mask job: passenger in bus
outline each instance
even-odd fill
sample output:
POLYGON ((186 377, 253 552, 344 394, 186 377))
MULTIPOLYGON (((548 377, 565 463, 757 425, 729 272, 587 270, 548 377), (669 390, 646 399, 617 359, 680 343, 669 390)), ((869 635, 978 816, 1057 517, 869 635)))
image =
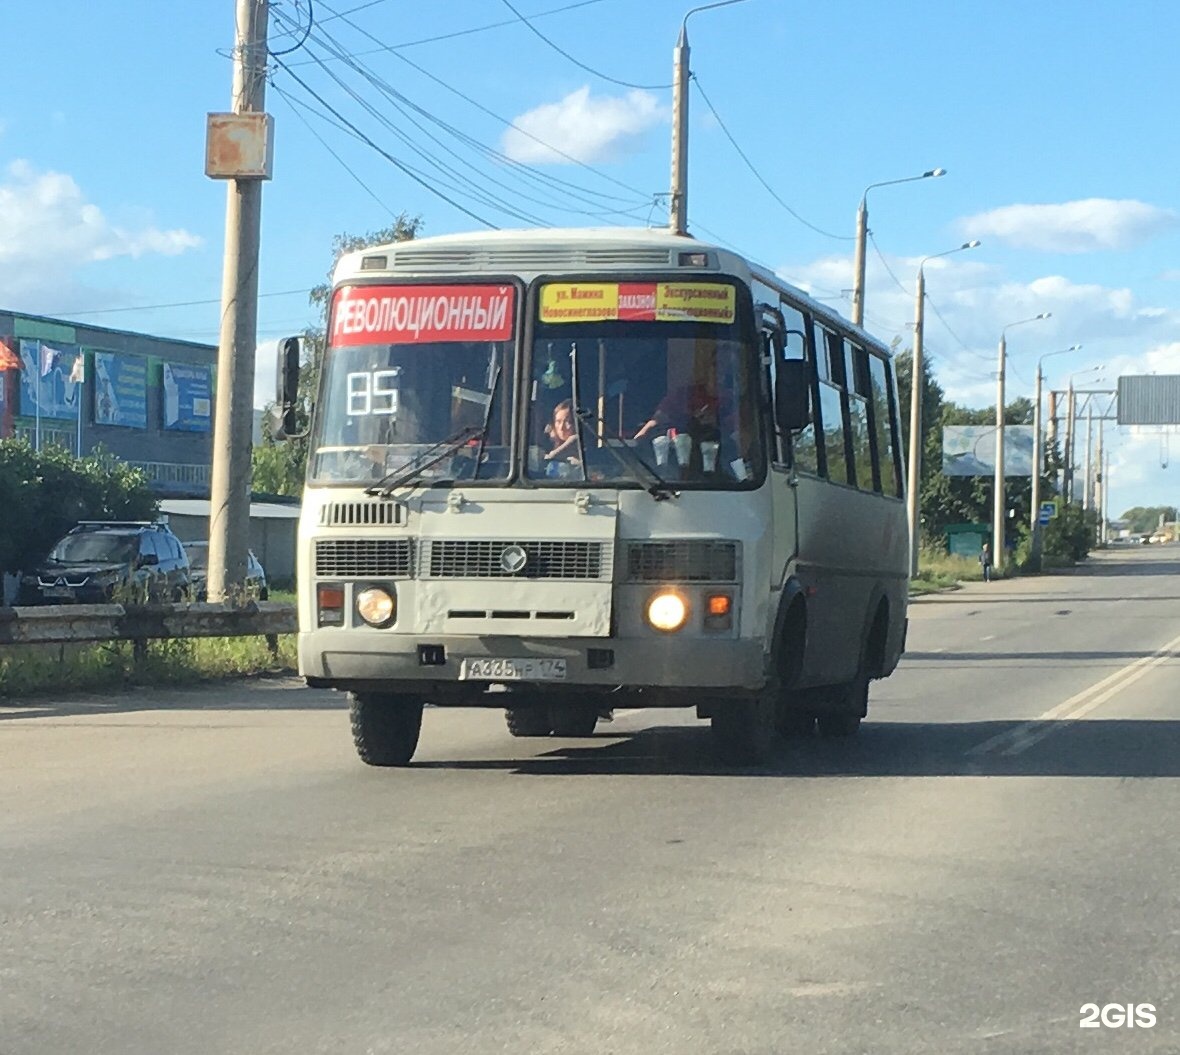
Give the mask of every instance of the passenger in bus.
POLYGON ((565 475, 567 467, 578 465, 576 428, 573 417, 572 401, 566 399, 557 404, 554 409, 551 423, 545 427, 545 433, 553 447, 544 457, 547 476, 558 476, 565 475))
POLYGON ((719 429, 720 401, 716 393, 708 386, 700 383, 680 384, 668 393, 659 403, 650 417, 636 432, 634 438, 640 439, 657 432, 675 429, 679 432, 687 432, 696 438, 715 439, 719 429))

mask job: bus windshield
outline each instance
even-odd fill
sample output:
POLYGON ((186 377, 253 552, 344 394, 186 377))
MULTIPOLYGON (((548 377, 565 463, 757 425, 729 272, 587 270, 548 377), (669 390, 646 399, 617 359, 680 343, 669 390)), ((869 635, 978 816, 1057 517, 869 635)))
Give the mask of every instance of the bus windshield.
MULTIPOLYGON (((703 488, 730 488, 755 485, 765 473, 759 426, 755 345, 732 309, 734 287, 711 284, 706 288, 726 291, 731 307, 717 318, 687 320, 670 312, 667 318, 644 318, 642 310, 632 312, 633 317, 565 321, 546 324, 549 285, 542 290, 540 316, 531 352, 532 378, 529 407, 527 476, 535 480, 640 484, 624 445, 665 483, 703 488)), ((615 291, 614 284, 592 284, 615 291)))
POLYGON ((365 286, 344 287, 336 292, 309 460, 309 481, 316 484, 374 483, 453 445, 447 456, 426 465, 414 477, 427 482, 448 479, 505 480, 511 468, 511 391, 515 368, 513 286, 365 286))

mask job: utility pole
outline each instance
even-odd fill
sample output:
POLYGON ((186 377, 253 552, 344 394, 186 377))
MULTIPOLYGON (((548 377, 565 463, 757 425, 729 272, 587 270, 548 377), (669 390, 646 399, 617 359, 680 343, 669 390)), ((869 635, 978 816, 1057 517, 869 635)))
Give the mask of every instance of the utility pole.
POLYGON ((1066 405, 1066 413, 1067 417, 1066 430, 1064 481, 1065 499, 1067 503, 1072 503, 1074 498, 1074 463, 1076 452, 1074 439, 1075 433, 1075 395, 1071 376, 1068 391, 1066 405))
POLYGON ((271 125, 264 111, 269 0, 236 0, 236 14, 232 114, 210 115, 206 174, 228 180, 217 386, 214 428, 208 567, 208 596, 211 601, 225 601, 228 586, 245 582, 249 541, 254 365, 257 329, 257 304, 262 180, 270 177, 271 125))
POLYGON ((686 15, 674 53, 672 155, 671 160, 670 217, 669 227, 672 234, 687 235, 688 118, 689 66, 690 49, 687 36, 686 15))
POLYGON ((1086 447, 1084 467, 1083 500, 1083 510, 1091 510, 1093 503, 1093 467, 1093 406, 1091 401, 1088 407, 1087 416, 1087 426, 1086 447))
POLYGON ((918 574, 920 539, 919 504, 920 481, 923 381, 924 364, 923 359, 925 281, 923 267, 919 266, 917 280, 915 308, 915 323, 912 362, 910 425, 908 456, 907 512, 910 531, 910 578, 916 578, 918 574))

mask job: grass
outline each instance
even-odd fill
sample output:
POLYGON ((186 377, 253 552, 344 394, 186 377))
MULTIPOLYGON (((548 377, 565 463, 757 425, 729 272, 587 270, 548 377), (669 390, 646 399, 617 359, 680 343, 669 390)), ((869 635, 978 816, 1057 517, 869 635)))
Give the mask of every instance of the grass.
POLYGON ((210 680, 266 673, 293 672, 296 661, 295 635, 279 635, 277 653, 272 655, 264 637, 197 638, 150 641, 141 655, 136 656, 133 641, 119 641, 75 645, 57 644, 6 646, 0 649, 0 697, 19 698, 55 693, 119 689, 132 685, 192 684, 210 680))
POLYGON ((919 552, 919 567, 918 576, 911 581, 911 594, 920 594, 953 588, 965 581, 982 581, 982 569, 976 559, 962 556, 948 554, 940 549, 924 548, 919 552))

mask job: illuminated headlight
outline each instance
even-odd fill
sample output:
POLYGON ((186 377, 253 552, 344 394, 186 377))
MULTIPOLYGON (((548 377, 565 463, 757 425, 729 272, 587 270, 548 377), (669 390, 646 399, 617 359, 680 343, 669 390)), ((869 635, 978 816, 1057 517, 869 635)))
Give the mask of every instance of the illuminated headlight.
POLYGON ((355 599, 356 611, 363 621, 374 627, 384 627, 393 622, 396 612, 396 601, 391 591, 381 587, 367 587, 357 593, 355 599))
POLYGON ((649 599, 646 609, 646 619, 653 628, 668 633, 678 631, 687 621, 689 611, 686 599, 680 594, 668 591, 656 594, 649 599))

